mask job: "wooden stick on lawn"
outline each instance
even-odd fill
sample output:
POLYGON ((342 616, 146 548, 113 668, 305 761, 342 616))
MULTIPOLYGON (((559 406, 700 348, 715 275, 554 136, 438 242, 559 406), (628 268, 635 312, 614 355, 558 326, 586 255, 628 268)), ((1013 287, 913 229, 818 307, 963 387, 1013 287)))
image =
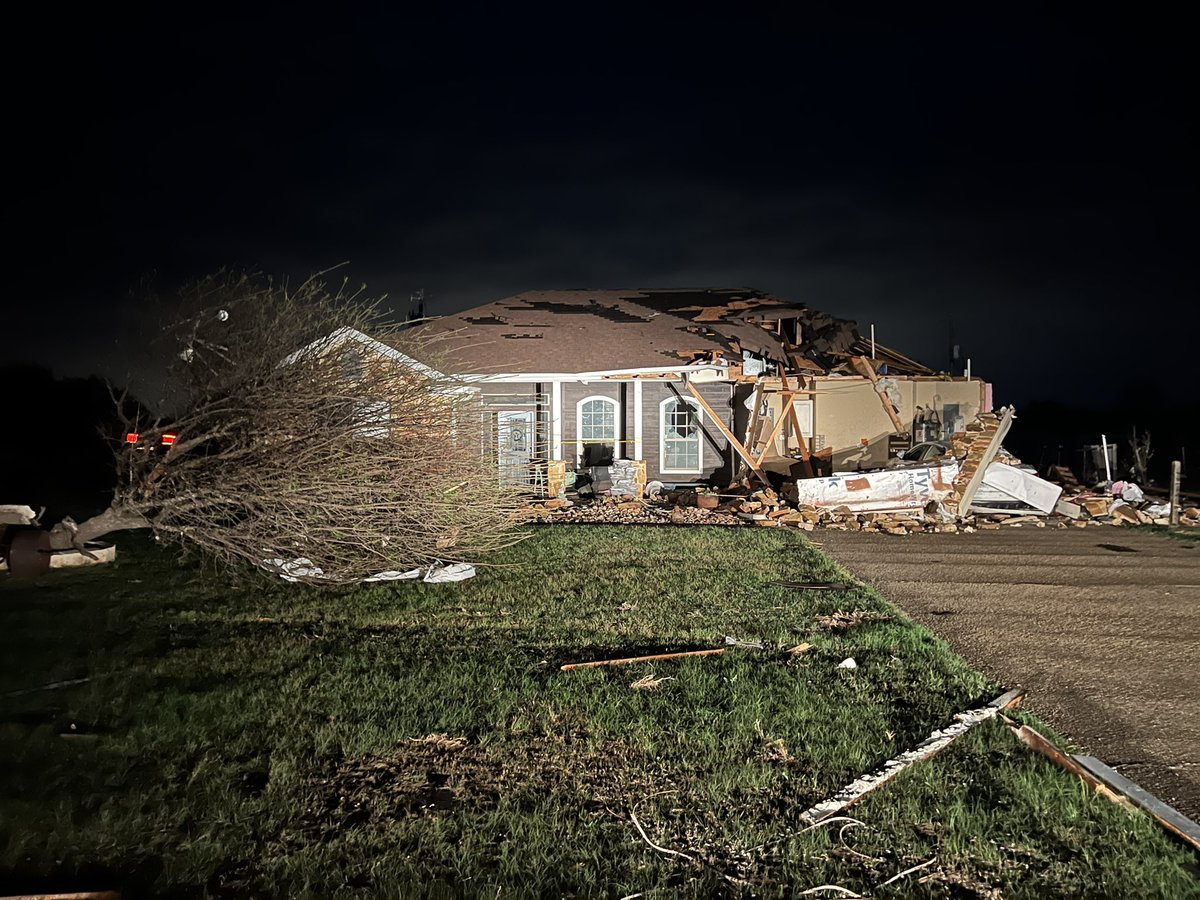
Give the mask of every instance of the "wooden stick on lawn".
POLYGON ((560 667, 560 671, 569 671, 582 668, 591 668, 622 665, 648 661, 666 660, 687 657, 717 655, 725 653, 725 648, 710 649, 657 654, 634 657, 565 664, 560 667))

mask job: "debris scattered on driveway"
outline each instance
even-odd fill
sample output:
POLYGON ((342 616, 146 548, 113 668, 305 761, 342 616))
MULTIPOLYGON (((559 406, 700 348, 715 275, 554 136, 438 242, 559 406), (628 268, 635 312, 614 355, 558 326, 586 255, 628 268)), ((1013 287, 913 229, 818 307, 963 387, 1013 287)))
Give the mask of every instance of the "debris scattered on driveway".
POLYGON ((950 496, 959 473, 959 461, 951 459, 937 464, 922 467, 839 474, 824 478, 806 478, 796 482, 796 500, 799 507, 835 508, 857 513, 901 512, 907 510, 922 511, 931 503, 942 501, 950 496))

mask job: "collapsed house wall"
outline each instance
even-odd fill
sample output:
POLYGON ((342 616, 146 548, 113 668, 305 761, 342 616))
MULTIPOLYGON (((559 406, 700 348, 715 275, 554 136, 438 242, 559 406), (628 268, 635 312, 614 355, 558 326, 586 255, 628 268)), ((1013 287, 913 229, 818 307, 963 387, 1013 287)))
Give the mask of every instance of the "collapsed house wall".
MULTIPOLYGON (((812 441, 814 453, 829 453, 834 471, 848 471, 879 467, 889 459, 889 437, 896 431, 881 402, 880 392, 867 378, 843 376, 810 379, 816 392, 813 396, 814 433, 812 441)), ((960 430, 984 409, 985 385, 981 380, 891 377, 879 378, 879 387, 886 392, 908 437, 915 443, 930 440, 945 440, 956 430, 960 430)))

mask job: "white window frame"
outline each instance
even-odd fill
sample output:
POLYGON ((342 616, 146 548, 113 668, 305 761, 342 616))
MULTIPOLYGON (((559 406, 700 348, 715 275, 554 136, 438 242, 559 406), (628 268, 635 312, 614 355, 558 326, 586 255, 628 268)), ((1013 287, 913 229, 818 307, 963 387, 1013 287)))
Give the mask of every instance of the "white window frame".
POLYGON ((619 441, 621 408, 618 399, 602 395, 590 395, 578 401, 576 405, 576 464, 581 465, 584 458, 585 446, 583 435, 582 410, 587 403, 595 401, 602 401, 613 406, 613 431, 612 442, 614 459, 622 457, 622 448, 619 441))
POLYGON ((659 472, 666 474, 702 474, 704 470, 704 441, 701 433, 704 423, 704 416, 703 409, 697 401, 685 397, 670 396, 660 402, 658 411, 659 441, 659 472), (664 416, 669 405, 680 401, 691 406, 696 415, 698 451, 697 469, 688 469, 666 468, 665 454, 667 423, 664 416))

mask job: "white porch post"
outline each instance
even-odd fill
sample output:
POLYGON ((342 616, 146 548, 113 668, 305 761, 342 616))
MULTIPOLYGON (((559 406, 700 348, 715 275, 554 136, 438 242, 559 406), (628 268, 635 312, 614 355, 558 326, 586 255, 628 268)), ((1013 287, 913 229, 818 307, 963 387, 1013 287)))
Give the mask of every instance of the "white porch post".
POLYGON ((643 380, 636 377, 633 381, 633 411, 634 425, 633 429, 634 439, 633 458, 640 461, 645 458, 643 454, 643 380))
POLYGON ((551 459, 558 460, 563 460, 562 437, 562 383, 558 381, 552 381, 551 389, 551 459))

